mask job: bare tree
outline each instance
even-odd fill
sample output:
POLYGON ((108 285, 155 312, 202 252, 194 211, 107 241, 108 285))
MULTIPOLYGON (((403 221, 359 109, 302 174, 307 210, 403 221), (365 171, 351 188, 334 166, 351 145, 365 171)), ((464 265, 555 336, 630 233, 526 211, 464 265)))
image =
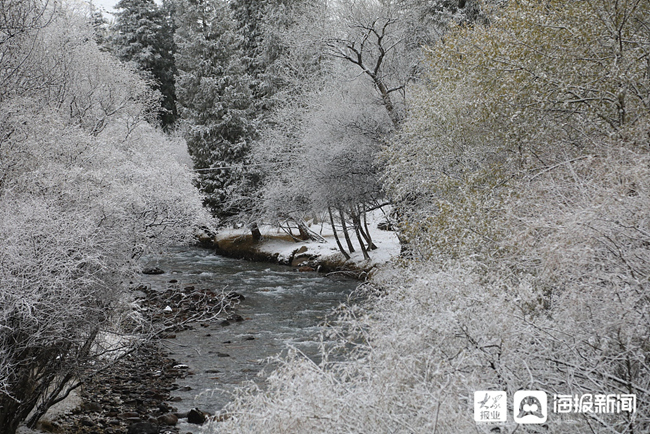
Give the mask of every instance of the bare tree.
POLYGON ((392 99, 392 94, 404 89, 404 82, 391 87, 387 82, 387 78, 384 71, 388 55, 397 48, 402 41, 401 39, 392 39, 390 32, 396 26, 397 20, 393 18, 377 18, 369 22, 358 22, 350 25, 351 30, 356 30, 356 34, 352 34, 347 38, 333 38, 326 41, 326 45, 331 55, 345 60, 359 67, 363 74, 367 75, 372 81, 380 95, 382 103, 395 127, 399 126, 401 117, 392 99))
POLYGON ((19 75, 24 71, 24 67, 34 54, 35 43, 39 32, 47 26, 53 18, 58 5, 48 0, 5 0, 0 5, 0 100, 8 93, 18 90, 10 86, 12 82, 20 79, 19 75))

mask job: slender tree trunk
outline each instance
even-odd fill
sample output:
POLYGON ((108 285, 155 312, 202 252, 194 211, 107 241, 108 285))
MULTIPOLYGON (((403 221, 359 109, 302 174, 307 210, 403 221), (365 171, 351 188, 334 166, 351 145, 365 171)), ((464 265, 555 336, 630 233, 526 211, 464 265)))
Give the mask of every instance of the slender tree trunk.
POLYGON ((338 209, 341 221, 343 233, 350 252, 351 253, 355 252, 355 250, 353 246, 347 229, 347 225, 345 221, 345 215, 343 210, 341 206, 338 209))
MULTIPOLYGON (((47 396, 44 396, 42 404, 35 409, 33 411, 32 415, 26 422, 27 427, 34 429, 40 419, 49 409, 51 407, 64 399, 69 395, 71 388, 64 396, 60 396, 66 387, 73 379, 73 375, 68 372, 61 378, 57 380, 56 377, 53 382, 57 384, 52 390, 48 392, 47 396)), ((96 341, 97 336, 99 332, 99 328, 95 328, 85 341, 76 358, 78 360, 86 360, 91 352, 93 345, 96 341)), ((49 385, 47 389, 52 389, 49 385)))
POLYGON ((253 241, 257 242, 261 240, 262 238, 262 236, 259 228, 257 224, 258 223, 253 223, 250 229, 252 235, 253 241))
POLYGON ((285 221, 287 228, 287 230, 286 230, 290 237, 293 237, 291 238, 296 239, 293 234, 292 231, 292 229, 290 225, 288 220, 286 221, 285 221))
POLYGON ((363 205, 363 209, 361 212, 362 217, 363 215, 363 220, 364 236, 368 242, 368 250, 374 250, 378 248, 372 241, 371 234, 367 224, 367 213, 365 209, 365 205, 363 205))
POLYGON ((372 242, 369 235, 365 233, 361 221, 360 214, 361 212, 359 207, 357 207, 356 212, 352 213, 352 218, 354 225, 356 233, 357 231, 358 236, 361 235, 360 242, 363 243, 362 239, 363 239, 368 243, 367 247, 364 243, 363 246, 367 251, 372 249, 372 242))
POLYGON ((371 76, 375 83, 380 93, 382 99, 382 103, 386 110, 395 128, 399 128, 400 122, 400 118, 398 113, 394 106, 391 98, 390 93, 383 81, 378 77, 373 74, 371 76))
POLYGON ((57 385, 54 391, 47 397, 43 403, 36 408, 29 419, 25 423, 28 428, 32 429, 36 428, 36 425, 42 416, 44 416, 47 412, 47 411, 54 403, 59 394, 63 391, 65 387, 72 379, 72 375, 68 373, 63 378, 57 385))
POLYGON ((346 259, 346 260, 350 259, 350 255, 346 252, 342 245, 338 236, 334 221, 333 216, 331 209, 332 208, 328 206, 328 211, 333 232, 337 245, 339 249, 346 259))
POLYGON ((364 259, 366 259, 366 260, 370 258, 363 239, 361 235, 360 234, 360 228, 358 224, 357 225, 358 220, 358 216, 356 220, 353 224, 354 224, 354 226, 355 232, 361 248, 363 255, 364 259))
MULTIPOLYGON (((358 228, 359 231, 362 236, 365 240, 367 243, 368 241, 368 236, 365 232, 361 222, 361 210, 359 206, 355 206, 355 211, 356 212, 352 213, 352 218, 356 228, 358 228)), ((369 251, 369 247, 367 247, 368 249, 369 251)))

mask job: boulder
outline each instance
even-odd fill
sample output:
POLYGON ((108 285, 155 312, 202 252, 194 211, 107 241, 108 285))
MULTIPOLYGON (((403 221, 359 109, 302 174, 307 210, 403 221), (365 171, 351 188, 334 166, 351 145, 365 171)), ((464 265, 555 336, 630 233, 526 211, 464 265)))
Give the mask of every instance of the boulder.
POLYGON ((41 420, 37 423, 36 428, 41 431, 53 433, 58 433, 60 432, 60 428, 57 424, 52 422, 48 420, 41 420))
POLYGON ((188 423, 190 423, 200 425, 204 424, 206 420, 206 415, 202 412, 196 408, 189 411, 187 417, 188 423))
POLYGON ((178 418, 175 414, 171 413, 167 413, 162 415, 158 417, 158 423, 162 425, 173 426, 175 426, 178 422, 178 418))
POLYGON ((302 266, 298 268, 299 273, 300 272, 312 272, 316 271, 315 269, 309 266, 302 266))
POLYGON ((311 260, 311 255, 296 255, 291 262, 291 266, 293 267, 297 267, 309 262, 310 258, 311 260))
POLYGON ((383 221, 379 223, 378 223, 377 227, 379 230, 386 231, 395 231, 395 229, 392 224, 388 221, 383 221))

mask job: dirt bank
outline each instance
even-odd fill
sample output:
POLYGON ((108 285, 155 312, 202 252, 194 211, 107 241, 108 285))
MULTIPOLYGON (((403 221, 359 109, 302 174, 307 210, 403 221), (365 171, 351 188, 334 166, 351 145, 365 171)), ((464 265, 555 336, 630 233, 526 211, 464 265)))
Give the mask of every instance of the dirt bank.
POLYGON ((201 246, 213 248, 217 254, 227 257, 260 262, 267 262, 291 266, 300 271, 316 271, 324 273, 343 273, 362 280, 376 267, 386 262, 399 253, 399 243, 394 233, 378 231, 378 235, 373 241, 379 248, 370 252, 370 259, 364 259, 359 251, 351 253, 351 258, 347 260, 339 251, 332 236, 326 233, 322 236, 322 241, 298 241, 290 236, 268 228, 260 241, 254 240, 251 234, 238 230, 225 231, 211 237, 205 236, 200 238, 201 246))

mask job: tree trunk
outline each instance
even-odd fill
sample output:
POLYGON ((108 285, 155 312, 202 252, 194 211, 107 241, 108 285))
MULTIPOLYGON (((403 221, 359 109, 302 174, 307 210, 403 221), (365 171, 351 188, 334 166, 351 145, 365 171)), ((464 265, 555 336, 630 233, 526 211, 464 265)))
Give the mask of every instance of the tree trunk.
POLYGON ((259 228, 257 224, 258 223, 253 223, 250 228, 252 236, 253 241, 257 242, 261 240, 262 238, 262 236, 259 228))
POLYGON ((360 230, 359 226, 358 226, 355 221, 354 226, 355 232, 361 248, 363 255, 364 259, 366 259, 366 260, 370 258, 363 239, 362 238, 360 234, 360 230))
POLYGON ((310 235, 309 231, 305 225, 304 222, 300 221, 296 221, 298 228, 300 236, 300 239, 304 241, 311 240, 312 236, 310 235))
POLYGON ((343 209, 340 206, 338 209, 341 221, 343 233, 350 252, 351 253, 355 252, 355 250, 353 246, 347 229, 347 225, 345 221, 345 217, 343 209))
POLYGON ((7 395, 4 394, 0 399, 0 408, 3 408, 0 412, 0 424, 3 428, 3 433, 10 434, 15 434, 16 431, 20 422, 20 419, 18 415, 19 411, 19 403, 7 395))
POLYGON ((378 248, 372 241, 371 234, 368 227, 367 222, 367 214, 365 210, 365 204, 362 211, 360 211, 362 216, 363 216, 363 229, 364 229, 362 233, 366 239, 368 243, 368 250, 374 250, 378 248))
POLYGON ((45 398, 41 405, 37 406, 33 412, 31 417, 25 423, 27 427, 31 429, 35 429, 37 424, 41 417, 45 415, 50 407, 55 403, 59 395, 64 389, 67 384, 72 380, 72 375, 68 373, 59 381, 54 390, 45 398))
POLYGON ((350 260, 350 255, 345 251, 341 243, 336 230, 332 212, 330 207, 328 205, 328 211, 333 232, 337 245, 339 249, 346 259, 346 260, 350 260))
POLYGON ((380 78, 373 75, 371 75, 380 93, 382 101, 382 104, 385 108, 395 128, 398 129, 400 122, 400 118, 392 102, 389 91, 386 86, 380 78))

